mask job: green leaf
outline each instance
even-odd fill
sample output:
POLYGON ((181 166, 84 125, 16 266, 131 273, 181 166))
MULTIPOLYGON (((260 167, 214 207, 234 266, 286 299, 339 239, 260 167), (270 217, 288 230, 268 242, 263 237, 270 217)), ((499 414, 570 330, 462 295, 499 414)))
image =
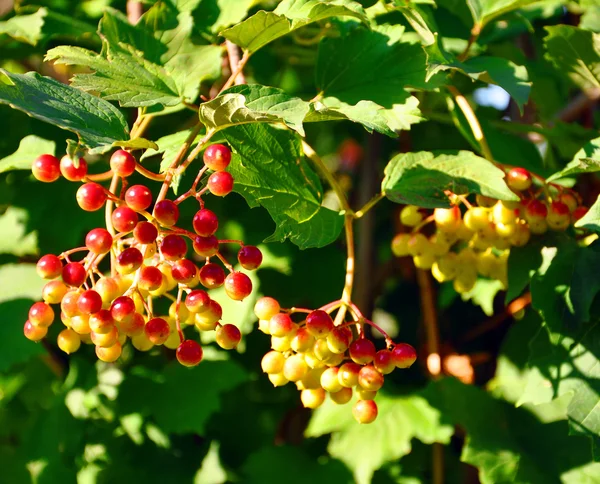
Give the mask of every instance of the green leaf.
POLYGON ((337 405, 328 400, 314 412, 306 432, 307 437, 318 437, 329 433, 333 434, 328 446, 329 454, 345 463, 353 472, 357 483, 366 484, 370 482, 374 471, 380 468, 384 463, 393 461, 411 452, 411 439, 416 438, 426 443, 440 442, 448 443, 454 429, 442 422, 443 416, 429 405, 426 400, 417 395, 405 397, 393 397, 382 395, 377 398, 378 410, 378 419, 369 425, 357 425, 351 413, 349 405, 337 405))
POLYGON ((28 135, 21 140, 19 144, 19 148, 12 154, 0 160, 0 173, 15 170, 30 170, 34 160, 38 156, 43 153, 50 154, 55 154, 55 142, 44 139, 34 135, 28 135))
POLYGON ((586 89, 594 87, 600 87, 600 35, 589 31, 566 25, 545 27, 548 33, 544 40, 548 57, 560 72, 568 75, 572 82, 582 89, 586 89))
POLYGON ((574 156, 571 162, 570 162, 561 170, 548 177, 547 181, 552 181, 580 174, 600 171, 600 148, 600 138, 596 138, 586 143, 574 156))
POLYGON ((533 3, 539 2, 541 0, 467 0, 467 4, 471 13, 476 26, 480 30, 487 24, 497 17, 505 14, 533 3))
POLYGON ((154 142, 150 140, 143 138, 134 138, 134 139, 123 141, 114 142, 113 146, 120 147, 133 150, 144 149, 144 150, 151 149, 158 149, 158 145, 154 142))
POLYGON ((198 7, 194 9, 194 23, 196 27, 202 30, 207 30, 216 35, 220 30, 239 23, 245 18, 249 10, 256 2, 253 0, 201 0, 198 7))
POLYGON ((575 227, 579 228, 583 228, 591 230, 595 232, 600 232, 600 196, 589 209, 587 213, 575 223, 575 227))
POLYGON ((77 134, 81 143, 88 147, 91 153, 101 153, 110 149, 115 141, 127 140, 129 132, 127 124, 124 117, 120 111, 108 102, 47 77, 43 77, 34 72, 23 75, 11 73, 0 68, 0 103, 5 103, 16 109, 23 111, 33 117, 73 132, 77 134))
POLYGON ((47 9, 41 8, 33 14, 23 15, 17 15, 5 21, 0 21, 0 34, 6 34, 17 40, 28 43, 35 46, 42 37, 42 31, 44 24, 44 18, 47 13, 47 9))
POLYGON ((445 190, 449 190, 456 194, 463 194, 476 193, 502 200, 518 200, 518 198, 506 185, 503 171, 487 160, 467 151, 461 151, 454 154, 437 154, 430 152, 402 153, 391 159, 385 170, 385 177, 382 183, 382 190, 388 199, 397 203, 414 204, 425 208, 446 207, 450 206, 445 190))
POLYGON ((37 233, 28 231, 27 225, 29 221, 27 211, 18 207, 9 206, 6 210, 0 217, 0 254, 10 254, 18 256, 31 255, 37 254, 38 245, 37 242, 37 233))
POLYGON ((533 274, 540 266, 542 262, 541 245, 535 242, 531 242, 522 247, 512 247, 509 254, 508 263, 508 284, 505 301, 506 305, 517 297, 518 297, 529 284, 533 274))
POLYGON ((498 280, 485 279, 479 278, 473 288, 469 292, 461 294, 462 301, 470 301, 481 308, 486 315, 491 317, 494 313, 493 303, 497 293, 503 290, 504 286, 502 282, 498 280))
POLYGON ((222 32, 221 35, 247 51, 254 52, 272 41, 308 24, 322 20, 326 18, 337 16, 347 16, 354 17, 366 23, 370 22, 359 3, 349 0, 283 0, 273 12, 260 11, 243 22, 222 32))
MULTIPOLYGON (((408 6, 398 6, 397 9, 403 14, 406 19, 423 40, 424 45, 429 45, 437 41, 430 25, 433 19, 420 8, 416 5, 410 5, 408 6)), ((433 26, 434 30, 437 30, 434 24, 433 26)))
POLYGON ((201 82, 211 79, 217 79, 221 73, 221 60, 223 51, 221 47, 212 45, 204 46, 197 46, 190 43, 185 43, 175 56, 169 59, 165 66, 177 86, 178 91, 184 99, 193 100, 197 98, 199 91, 201 82))
POLYGON ((299 98, 290 96, 280 89, 258 85, 240 85, 227 90, 212 100, 202 104, 199 113, 200 121, 205 125, 207 129, 220 130, 231 126, 250 123, 271 123, 282 122, 303 136, 304 132, 302 122, 309 110, 309 105, 299 98))
POLYGON ((234 190, 243 196, 250 207, 262 206, 267 209, 277 226, 274 234, 267 241, 282 241, 287 238, 302 249, 313 247, 322 247, 331 243, 337 239, 343 227, 343 216, 322 206, 323 191, 320 180, 304 159, 299 138, 293 133, 262 124, 233 126, 222 133, 235 152, 229 170, 235 178, 234 190))

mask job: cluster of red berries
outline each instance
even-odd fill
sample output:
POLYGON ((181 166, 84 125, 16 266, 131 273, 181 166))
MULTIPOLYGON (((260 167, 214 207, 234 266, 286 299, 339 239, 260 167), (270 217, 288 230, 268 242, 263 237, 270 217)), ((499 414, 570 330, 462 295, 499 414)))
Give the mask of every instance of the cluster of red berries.
POLYGON ((328 312, 322 309, 312 310, 282 310, 277 300, 270 297, 263 297, 257 301, 254 311, 259 320, 259 330, 271 336, 271 349, 262 359, 261 366, 274 386, 281 386, 293 381, 301 392, 301 401, 305 407, 314 409, 320 406, 328 394, 333 402, 340 404, 348 403, 355 394, 358 398, 353 407, 353 414, 358 423, 371 423, 376 419, 378 411, 374 398, 384 382, 384 375, 391 373, 396 368, 409 368, 416 359, 416 350, 406 343, 395 344, 388 340, 388 348, 377 351, 374 343, 365 337, 362 327, 366 320, 336 325, 328 312), (292 314, 303 314, 305 319, 298 323, 293 321, 292 314), (352 331, 355 326, 361 327, 358 331, 352 331))
POLYGON ((512 168, 507 171, 506 179, 508 186, 520 197, 520 201, 501 201, 480 195, 476 195, 476 205, 472 205, 463 197, 450 196, 457 203, 450 209, 436 209, 427 217, 419 207, 410 205, 403 208, 400 215, 402 224, 413 228, 411 232, 397 234, 390 245, 395 256, 412 256, 416 267, 422 269, 429 269, 438 282, 452 281, 456 292, 463 293, 470 291, 474 286, 479 275, 501 281, 506 288, 507 282, 507 263, 510 247, 522 247, 528 243, 532 234, 537 235, 545 233, 549 229, 556 231, 565 231, 589 210, 582 205, 579 196, 572 190, 550 183, 522 168, 512 168), (428 236, 421 231, 431 222, 435 222, 435 232, 428 236), (464 214, 460 207, 461 203, 465 205, 464 214))
POLYGON ((50 280, 42 290, 43 301, 33 304, 24 327, 24 335, 35 342, 44 338, 55 317, 54 305, 60 305, 60 318, 65 327, 58 335, 57 344, 66 353, 77 351, 82 343, 95 344, 98 359, 108 362, 117 360, 128 337, 136 350, 147 351, 159 344, 175 350, 180 363, 187 366, 197 365, 204 354, 201 346, 195 339, 185 339, 182 327, 194 325, 199 331, 216 331, 216 343, 224 349, 234 349, 240 341, 241 333, 234 324, 221 324, 222 310, 220 304, 209 296, 208 290, 223 286, 227 295, 234 300, 242 300, 252 293, 251 279, 242 272, 234 270, 219 251, 220 243, 239 243, 238 261, 245 270, 256 270, 263 260, 259 248, 245 245, 240 241, 220 240, 215 236, 219 223, 217 216, 205 207, 202 196, 207 192, 223 197, 232 191, 234 180, 230 173, 224 171, 230 163, 231 152, 225 145, 213 144, 204 151, 204 165, 190 190, 175 200, 169 200, 160 196, 156 199, 151 213, 147 211, 153 203, 153 194, 145 185, 128 186, 127 178, 136 171, 145 172, 129 152, 118 149, 110 159, 112 180, 121 182, 120 192, 112 191, 91 180, 85 159, 81 158, 76 162, 67 155, 60 160, 48 154, 38 157, 33 164, 33 175, 40 181, 53 182, 63 175, 67 180, 83 182, 77 192, 77 202, 84 211, 100 210, 109 199, 117 207, 108 214, 110 221, 106 228, 94 228, 85 237, 85 246, 67 251, 59 255, 46 254, 37 262, 37 271, 42 278, 50 280), (192 221, 193 232, 176 226, 179 218, 179 203, 188 198, 195 198, 200 206, 192 221), (173 301, 167 315, 157 316, 153 310, 155 298, 165 297, 173 301), (98 266, 105 257, 110 260, 110 274, 104 274, 98 266), (208 170, 212 170, 205 187, 197 190, 197 185, 208 170), (82 261, 71 260, 74 253, 86 253, 82 261), (188 255, 188 239, 196 255, 188 255))

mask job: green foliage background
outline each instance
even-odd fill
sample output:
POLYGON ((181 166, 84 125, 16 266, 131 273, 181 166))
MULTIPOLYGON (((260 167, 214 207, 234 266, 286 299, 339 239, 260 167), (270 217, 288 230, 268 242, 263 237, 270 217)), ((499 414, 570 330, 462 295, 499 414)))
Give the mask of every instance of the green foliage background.
MULTIPOLYGON (((277 297, 284 306, 318 307, 341 296, 344 274, 343 218, 308 161, 302 159, 301 136, 305 137, 348 185, 351 202, 357 208, 382 189, 387 198, 357 226, 359 251, 356 294, 363 309, 426 355, 413 267, 393 259, 388 245, 398 226, 398 202, 430 207, 447 206, 444 188, 511 199, 500 170, 481 157, 480 146, 445 87, 452 84, 468 95, 491 84, 505 88, 512 100, 504 111, 478 104, 476 111, 496 161, 524 167, 569 185, 575 183, 590 206, 596 201, 600 165, 597 112, 589 109, 570 124, 562 111, 580 93, 600 90, 600 7, 593 1, 475 0, 355 1, 347 0, 168 0, 144 3, 145 14, 135 27, 126 22, 124 2, 107 0, 18 2, 0 18, 0 405, 0 483, 138 482, 155 483, 355 483, 434 483, 432 454, 442 454, 445 483, 600 483, 600 340, 598 303, 600 256, 598 242, 585 246, 565 237, 544 237, 510 253, 508 294, 499 294, 499 285, 483 280, 462 300, 447 284, 436 287, 443 352, 484 356, 471 385, 450 377, 428 382, 423 362, 387 377, 377 422, 359 427, 348 408, 327 403, 313 413, 300 407, 297 391, 289 386, 274 389, 260 371, 260 358, 269 348, 268 338, 254 330, 253 300, 224 306, 224 319, 240 325, 246 335, 241 351, 225 353, 207 345, 205 361, 193 370, 180 367, 169 350, 135 354, 129 346, 118 365, 99 363, 89 346, 68 358, 53 345, 59 324, 53 326, 47 343, 35 344, 22 337, 22 326, 30 303, 40 297, 41 284, 34 267, 38 256, 80 246, 86 231, 103 223, 102 213, 81 213, 74 198, 77 186, 62 179, 50 186, 35 181, 28 171, 36 154, 87 148, 92 172, 106 171, 108 152, 114 146, 130 146, 129 127, 138 107, 156 116, 145 136, 134 144, 149 170, 164 171, 197 118, 233 147, 236 194, 209 203, 222 222, 221 236, 260 245, 266 260, 254 279, 258 293, 277 297), (225 37, 252 54, 245 71, 250 85, 235 87, 200 106, 198 114, 186 108, 229 76, 221 61, 225 37), (532 305, 520 321, 509 319, 475 338, 469 335, 530 285, 532 305), (365 149, 362 162, 354 166, 340 146, 351 137, 365 149), (469 56, 461 56, 474 34, 469 56)), ((593 232, 600 230, 600 203, 579 224, 593 232)), ((189 222, 194 212, 184 204, 182 217, 189 222)), ((193 172, 176 183, 191 184, 193 172)))

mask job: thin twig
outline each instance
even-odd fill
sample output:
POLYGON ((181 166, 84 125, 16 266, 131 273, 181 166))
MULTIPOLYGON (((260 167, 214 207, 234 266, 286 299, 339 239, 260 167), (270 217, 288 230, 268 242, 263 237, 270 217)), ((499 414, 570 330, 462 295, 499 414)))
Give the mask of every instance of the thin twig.
MULTIPOLYGON (((225 43, 228 55, 230 67, 232 73, 238 71, 238 68, 241 61, 241 57, 242 53, 240 47, 228 40, 226 40, 225 43)), ((243 73, 240 69, 237 75, 233 80, 234 85, 246 84, 246 81, 243 73)))

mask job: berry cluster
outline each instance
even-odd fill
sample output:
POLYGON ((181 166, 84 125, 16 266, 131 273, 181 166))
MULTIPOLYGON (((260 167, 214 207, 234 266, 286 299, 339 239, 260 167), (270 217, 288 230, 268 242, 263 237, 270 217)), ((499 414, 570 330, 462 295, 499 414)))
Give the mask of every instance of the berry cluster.
POLYGON ((257 301, 254 310, 259 320, 259 330, 271 336, 271 349, 262 359, 261 366, 274 386, 281 386, 293 381, 301 392, 301 401, 305 407, 314 409, 320 406, 328 394, 333 402, 340 404, 348 403, 355 393, 358 398, 353 407, 353 414, 358 423, 371 423, 376 419, 378 411, 374 398, 384 382, 384 375, 391 373, 396 368, 409 368, 417 358, 414 347, 404 343, 396 344, 386 337, 388 348, 377 351, 373 342, 366 338, 363 329, 364 324, 374 324, 360 317, 358 321, 336 325, 329 313, 338 306, 334 303, 317 310, 282 310, 277 300, 270 297, 263 297, 257 301), (293 321, 292 314, 305 314, 305 319, 299 323, 293 321), (352 331, 356 325, 359 329, 352 331))
POLYGON ((472 205, 465 197, 451 195, 454 207, 448 209, 438 208, 425 218, 422 210, 409 204, 402 209, 400 218, 403 225, 413 228, 411 232, 397 234, 392 241, 391 248, 395 256, 412 256, 415 266, 420 269, 429 269, 438 282, 453 281, 454 289, 461 294, 473 289, 479 275, 501 281, 506 288, 507 282, 507 262, 510 248, 525 246, 533 235, 542 234, 549 230, 564 231, 587 212, 587 208, 580 205, 579 196, 574 192, 559 185, 548 183, 542 178, 522 168, 510 168, 507 172, 506 179, 508 186, 520 197, 520 201, 501 201, 480 195, 476 195, 476 205, 472 205), (423 231, 430 222, 435 222, 435 232, 428 237, 423 231), (460 204, 466 208, 461 212, 460 204))
POLYGON ((113 179, 112 189, 121 183, 120 191, 108 189, 95 181, 102 177, 88 174, 86 161, 81 157, 77 162, 66 156, 60 160, 48 154, 38 157, 33 164, 32 173, 39 181, 52 182, 62 176, 71 181, 83 182, 76 194, 78 205, 85 211, 96 211, 107 205, 107 228, 94 228, 86 236, 84 246, 67 251, 59 255, 46 254, 37 262, 37 271, 42 278, 50 280, 42 290, 43 301, 32 305, 24 330, 25 336, 34 342, 44 338, 55 318, 55 310, 51 305, 60 305, 60 318, 65 327, 58 335, 57 344, 66 353, 77 351, 82 342, 95 345, 98 358, 109 363, 118 359, 128 338, 137 350, 147 351, 157 344, 175 350, 178 361, 185 366, 196 366, 204 356, 201 345, 195 339, 185 339, 182 327, 194 325, 200 331, 216 331, 216 343, 224 349, 234 349, 240 341, 241 333, 234 324, 221 324, 222 310, 220 304, 209 296, 208 290, 223 286, 227 295, 234 300, 242 300, 252 293, 251 279, 242 272, 234 270, 220 252, 220 243, 239 243, 238 261, 245 270, 257 269, 263 260, 259 248, 245 245, 240 241, 220 240, 215 236, 219 223, 217 216, 204 206, 203 196, 206 192, 223 197, 232 191, 234 180, 230 173, 224 171, 230 163, 231 152, 225 145, 213 144, 204 151, 204 164, 190 190, 175 200, 165 199, 168 182, 163 176, 163 190, 153 203, 153 193, 144 185, 129 185, 127 179, 136 171, 154 180, 161 180, 161 175, 152 174, 138 164, 135 158, 127 151, 117 150, 110 159, 111 171, 104 177, 113 179), (187 198, 195 198, 200 206, 192 221, 193 232, 177 227, 179 216, 179 204, 187 198), (164 297, 173 301, 166 316, 155 315, 156 298, 164 297), (207 170, 212 170, 204 188, 196 188, 207 170), (108 274, 103 274, 99 265, 105 258, 110 261, 108 274), (71 260, 75 253, 86 253, 80 261, 71 260), (188 255, 188 241, 192 244, 195 256, 188 255))

